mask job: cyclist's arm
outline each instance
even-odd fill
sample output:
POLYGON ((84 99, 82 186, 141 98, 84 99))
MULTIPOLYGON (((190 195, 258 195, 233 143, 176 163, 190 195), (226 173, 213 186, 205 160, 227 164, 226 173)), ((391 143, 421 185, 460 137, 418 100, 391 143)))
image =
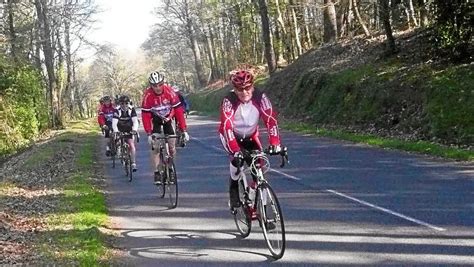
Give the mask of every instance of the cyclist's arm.
POLYGON ((112 120, 112 126, 113 132, 118 132, 118 125, 117 127, 119 118, 118 110, 117 109, 114 113, 112 120))
POLYGON ((132 131, 138 131, 138 126, 139 126, 138 122, 138 118, 136 112, 136 111, 133 107, 131 112, 132 126, 132 131))
POLYGON ((180 128, 183 132, 186 131, 187 126, 186 123, 182 106, 179 106, 182 104, 178 96, 178 95, 173 93, 172 96, 172 102, 171 102, 173 107, 171 111, 172 113, 172 117, 170 113, 170 118, 175 117, 177 121, 180 128))
POLYGON ((228 152, 232 154, 241 150, 234 135, 234 111, 231 102, 225 97, 221 105, 220 112, 220 132, 222 136, 222 142, 228 152))
POLYGON ((152 96, 150 92, 146 91, 142 102, 142 121, 144 129, 147 134, 151 134, 152 130, 152 122, 151 124, 152 118, 151 108, 152 106, 152 96))
POLYGON ((103 110, 99 110, 98 115, 98 123, 101 127, 102 126, 105 124, 105 117, 103 112, 101 111, 103 110))
POLYGON ((266 126, 269 138, 269 141, 270 145, 279 145, 280 143, 280 139, 277 119, 276 118, 277 113, 273 110, 271 102, 265 94, 262 94, 262 96, 260 106, 260 115, 266 126))

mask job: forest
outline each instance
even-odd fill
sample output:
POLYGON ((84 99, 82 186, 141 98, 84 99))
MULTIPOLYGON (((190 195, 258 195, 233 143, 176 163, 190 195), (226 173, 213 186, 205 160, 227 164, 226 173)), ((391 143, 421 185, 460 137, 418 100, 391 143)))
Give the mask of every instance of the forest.
MULTIPOLYGON (((25 147, 49 129, 60 129, 68 120, 94 116, 98 100, 102 95, 129 94, 135 102, 140 100, 142 90, 146 85, 146 74, 153 69, 166 72, 168 82, 175 83, 190 93, 222 86, 226 83, 229 72, 238 67, 251 66, 264 78, 282 71, 309 52, 324 46, 360 39, 372 40, 379 38, 384 44, 384 56, 389 57, 400 53, 400 45, 396 38, 399 32, 426 30, 429 36, 425 41, 430 60, 452 64, 464 64, 472 62, 472 45, 473 5, 469 0, 442 1, 414 0, 249 0, 245 1, 189 0, 157 1, 153 11, 157 21, 149 30, 149 36, 142 44, 143 53, 139 55, 129 55, 118 50, 112 44, 101 44, 88 39, 88 33, 92 31, 101 11, 92 0, 5 0, 0 5, 1 26, 0 39, 0 118, 4 126, 0 131, 0 154, 4 155, 25 147), (94 57, 84 58, 83 50, 93 51, 94 57)), ((466 95, 472 100, 472 91, 466 95)))

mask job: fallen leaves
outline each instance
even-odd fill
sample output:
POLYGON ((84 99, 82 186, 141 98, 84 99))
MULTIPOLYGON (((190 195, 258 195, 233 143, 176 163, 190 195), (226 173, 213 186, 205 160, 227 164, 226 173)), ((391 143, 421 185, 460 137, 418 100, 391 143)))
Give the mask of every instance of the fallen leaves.
POLYGON ((45 221, 47 216, 55 212, 59 204, 59 198, 63 193, 61 187, 65 180, 71 177, 71 173, 75 171, 75 150, 79 147, 77 143, 71 142, 64 142, 58 139, 54 139, 41 145, 52 147, 53 154, 45 156, 32 166, 26 163, 30 157, 34 156, 40 146, 35 146, 21 154, 7 160, 0 169, 0 252, 0 265, 21 264, 31 264, 45 262, 40 253, 35 250, 40 238, 40 234, 49 230, 45 221))

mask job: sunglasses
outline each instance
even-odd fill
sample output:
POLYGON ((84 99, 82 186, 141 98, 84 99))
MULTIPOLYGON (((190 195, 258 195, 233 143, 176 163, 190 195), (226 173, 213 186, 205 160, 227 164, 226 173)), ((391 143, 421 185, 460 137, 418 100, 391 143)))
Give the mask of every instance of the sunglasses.
POLYGON ((159 84, 151 84, 151 86, 155 88, 159 87, 159 84))
POLYGON ((253 88, 252 86, 249 86, 245 87, 242 88, 240 87, 235 87, 235 91, 240 92, 247 91, 247 92, 251 90, 253 88))

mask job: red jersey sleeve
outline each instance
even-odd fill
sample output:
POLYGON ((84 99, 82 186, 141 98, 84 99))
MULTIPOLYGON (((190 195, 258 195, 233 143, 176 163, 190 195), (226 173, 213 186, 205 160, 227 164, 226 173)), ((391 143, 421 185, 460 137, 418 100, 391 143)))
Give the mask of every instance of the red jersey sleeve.
POLYGON ((105 123, 105 118, 103 110, 103 106, 101 105, 98 110, 98 122, 100 126, 103 126, 105 123))
POLYGON ((225 97, 221 105, 220 112, 220 127, 219 131, 223 137, 222 142, 228 152, 233 153, 240 151, 240 148, 235 137, 234 132, 234 110, 230 101, 225 97))
POLYGON ((276 117, 277 113, 273 110, 271 102, 265 94, 262 94, 262 96, 260 106, 260 115, 266 126, 269 137, 269 144, 272 145, 279 145, 280 143, 280 138, 277 120, 276 117))
POLYGON ((144 94, 141 107, 142 107, 142 121, 144 129, 147 134, 151 134, 152 130, 152 115, 151 110, 153 102, 153 95, 151 91, 147 89, 144 94))
POLYGON ((176 120, 177 120, 178 124, 182 131, 186 131, 187 128, 186 121, 184 114, 184 110, 181 108, 180 104, 180 100, 179 96, 175 93, 173 92, 171 87, 169 87, 170 93, 172 94, 170 94, 172 98, 171 102, 173 107, 171 111, 170 117, 175 116, 176 120))

